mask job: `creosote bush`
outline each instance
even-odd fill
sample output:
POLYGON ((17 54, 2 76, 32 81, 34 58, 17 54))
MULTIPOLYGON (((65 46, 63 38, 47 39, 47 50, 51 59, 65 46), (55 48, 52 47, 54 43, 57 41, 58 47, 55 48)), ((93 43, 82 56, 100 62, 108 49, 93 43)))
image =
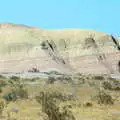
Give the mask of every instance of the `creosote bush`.
POLYGON ((41 92, 39 97, 38 95, 36 98, 36 99, 38 102, 42 104, 42 108, 43 112, 44 112, 48 115, 50 120, 75 120, 73 115, 72 114, 71 110, 70 112, 69 109, 65 108, 67 109, 62 109, 62 111, 60 111, 59 106, 60 103, 68 99, 70 99, 69 97, 63 96, 60 94, 54 93, 52 94, 48 92, 41 92))
POLYGON ((97 75, 93 77, 93 79, 98 80, 105 80, 104 76, 100 75, 97 75))
POLYGON ((23 99, 27 98, 28 98, 28 94, 26 90, 27 89, 23 89, 19 88, 20 89, 13 89, 8 93, 3 96, 4 99, 8 101, 15 101, 20 98, 22 99, 25 98, 23 99))
POLYGON ((4 95, 3 96, 4 99, 8 101, 14 101, 18 99, 18 98, 25 99, 23 98, 28 98, 28 93, 26 88, 25 87, 24 83, 21 82, 21 79, 19 79, 15 77, 11 79, 7 82, 10 84, 8 84, 10 87, 11 88, 9 92, 4 95))
POLYGON ((106 89, 112 90, 112 86, 110 82, 108 81, 104 81, 102 84, 103 88, 106 89))
POLYGON ((42 105, 42 111, 46 113, 49 117, 49 120, 75 120, 75 119, 72 113, 69 108, 70 108, 72 107, 67 108, 69 107, 65 107, 60 109, 60 106, 59 105, 63 102, 74 100, 74 97, 71 95, 63 92, 63 91, 56 89, 52 90, 54 89, 50 90, 52 89, 48 89, 46 90, 42 90, 38 96, 36 96, 36 100, 42 105))
POLYGON ((113 90, 120 90, 120 82, 119 81, 115 79, 114 80, 110 79, 112 80, 107 81, 109 80, 103 82, 102 85, 104 88, 104 89, 113 90))
POLYGON ((4 109, 6 105, 5 106, 5 101, 1 99, 0 100, 0 117, 1 117, 4 109))
POLYGON ((11 76, 10 79, 15 80, 19 80, 20 78, 16 76, 11 76))
POLYGON ((0 87, 5 87, 7 84, 5 80, 0 80, 0 87))
POLYGON ((98 104, 110 105, 114 104, 114 101, 111 95, 102 90, 101 89, 98 93, 98 95, 96 95, 96 98, 98 102, 98 104))

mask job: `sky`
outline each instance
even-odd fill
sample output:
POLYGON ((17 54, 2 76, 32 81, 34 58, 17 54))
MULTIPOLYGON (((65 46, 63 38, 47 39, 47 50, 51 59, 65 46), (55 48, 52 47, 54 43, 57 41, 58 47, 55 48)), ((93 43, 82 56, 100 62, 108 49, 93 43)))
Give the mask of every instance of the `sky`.
POLYGON ((55 29, 72 28, 93 29, 99 31, 101 31, 118 36, 120 36, 120 0, 0 0, 0 23, 8 23, 23 24, 36 27, 48 29, 55 29))

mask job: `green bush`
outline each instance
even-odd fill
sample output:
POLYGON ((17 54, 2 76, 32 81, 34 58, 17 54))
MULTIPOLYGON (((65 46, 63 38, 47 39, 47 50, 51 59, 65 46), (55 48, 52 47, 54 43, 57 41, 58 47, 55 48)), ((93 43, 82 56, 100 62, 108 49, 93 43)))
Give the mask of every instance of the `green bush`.
POLYGON ((3 96, 3 98, 7 101, 13 101, 17 100, 17 95, 15 91, 12 91, 8 93, 3 96))
POLYGON ((19 98, 24 99, 24 98, 28 98, 28 93, 26 89, 20 88, 18 89, 14 89, 12 90, 8 93, 3 96, 4 99, 9 102, 10 101, 15 101, 19 98))
POLYGON ((4 99, 8 101, 14 101, 18 99, 19 98, 23 99, 24 98, 28 98, 28 94, 27 89, 26 89, 24 84, 21 79, 20 79, 16 77, 11 77, 13 78, 9 80, 9 85, 11 88, 11 90, 7 93, 4 95, 3 96, 4 99))

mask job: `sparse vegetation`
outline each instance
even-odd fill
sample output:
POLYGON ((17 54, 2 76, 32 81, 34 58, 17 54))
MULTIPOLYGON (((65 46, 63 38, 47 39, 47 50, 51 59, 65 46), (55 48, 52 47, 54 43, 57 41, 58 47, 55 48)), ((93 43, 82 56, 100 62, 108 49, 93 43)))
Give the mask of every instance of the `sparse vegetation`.
POLYGON ((9 102, 11 101, 15 101, 20 98, 23 99, 24 98, 28 98, 28 94, 26 90, 27 89, 20 88, 14 89, 14 88, 2 97, 4 98, 4 99, 9 102))
POLYGON ((5 87, 7 84, 5 80, 3 79, 4 80, 0 80, 0 87, 5 87))
POLYGON ((0 75, 0 78, 6 79, 5 78, 3 75, 0 75))
POLYGON ((60 106, 60 103, 65 101, 73 99, 73 96, 68 95, 66 94, 62 94, 62 92, 54 91, 53 92, 49 91, 44 91, 42 92, 41 92, 39 96, 36 96, 36 100, 41 104, 42 104, 42 108, 43 112, 44 112, 48 115, 50 120, 75 120, 74 115, 73 117, 72 112, 71 112, 66 108, 65 110, 65 105, 63 111, 60 111, 59 104, 60 106))
POLYGON ((0 67, 0 71, 5 73, 1 73, 0 78, 0 102, 0 112, 1 116, 0 120, 97 120, 120 120, 120 80, 113 79, 103 75, 97 74, 92 75, 84 73, 89 72, 94 73, 99 72, 107 72, 114 73, 114 71, 120 72, 120 64, 118 46, 115 40, 112 41, 111 36, 105 33, 86 30, 52 30, 44 30, 26 26, 22 25, 6 24, 0 24, 0 41, 1 45, 0 50, 0 56, 1 60, 0 67), (54 67, 54 70, 44 72, 42 78, 34 78, 34 74, 41 75, 41 70, 49 69, 49 67, 52 68, 54 67), (77 72, 78 69, 82 72, 75 75, 66 75, 65 72, 70 71, 77 72), (89 98, 96 95, 94 102, 89 98), (23 79, 18 76, 22 74, 22 78, 26 76, 29 77, 23 79), (63 74, 57 72, 58 68, 63 74), (12 73, 14 70, 16 73, 12 73), (15 75, 10 78, 11 75, 15 75), (16 72, 22 71, 19 73, 16 72), (6 77, 5 79, 4 74, 6 77))
POLYGON ((98 102, 98 104, 110 105, 114 104, 114 100, 111 95, 102 90, 101 89, 98 93, 98 96, 97 94, 96 98, 98 102))
POLYGON ((103 88, 106 89, 112 90, 112 86, 110 82, 108 81, 104 81, 102 84, 103 88))
POLYGON ((4 118, 13 120, 14 119, 20 119, 16 116, 19 116, 21 120, 22 118, 23 120, 25 115, 29 119, 53 120, 79 120, 79 118, 82 118, 86 120, 86 113, 90 116, 90 120, 92 120, 99 115, 103 116, 101 117, 103 118, 99 117, 98 120, 102 120, 107 119, 109 118, 107 114, 103 114, 107 111, 110 114, 108 110, 109 108, 110 107, 119 101, 119 91, 115 91, 113 90, 113 86, 117 85, 119 80, 114 81, 114 85, 112 79, 108 79, 100 81, 101 80, 92 79, 95 77, 91 75, 86 75, 80 74, 82 75, 76 75, 71 77, 71 75, 62 75, 58 77, 59 78, 49 75, 51 80, 49 84, 39 84, 41 80, 48 83, 47 78, 45 80, 41 78, 27 78, 21 79, 23 78, 12 76, 14 77, 9 78, 1 79, 1 85, 2 91, 0 99, 1 100, 6 101, 4 105, 1 104, 1 116, 4 118), (107 82, 112 84, 112 87, 109 87, 109 84, 105 85, 108 87, 104 88, 102 83, 107 82), (12 112, 10 111, 14 109, 12 108, 16 108, 20 111, 15 113, 14 117, 12 112), (102 84, 103 90, 99 90, 100 84, 101 82, 102 84), (95 95, 96 93, 96 95, 91 101, 90 97, 95 95), (35 82, 39 83, 38 84, 37 85, 31 84, 35 82), (74 80, 77 80, 76 84, 73 84, 74 80), (59 81, 58 85, 54 82, 59 81), (83 80, 82 84, 78 84, 83 80), (118 92, 117 95, 116 97, 115 92, 118 92), (104 106, 104 110, 100 108, 104 106), (29 117, 26 113, 30 113, 29 117), (33 113, 33 118, 31 118, 31 117, 33 113), (6 110, 8 112, 5 114, 6 110), (23 111, 20 110, 23 108, 23 111), (89 83, 91 84, 93 85, 89 85, 89 83), (113 99, 116 98, 117 96, 117 99, 113 99), (36 116, 34 116, 35 113, 36 116), (107 109, 106 107, 107 104, 107 109), (96 111, 98 112, 93 112, 96 111))
POLYGON ((109 80, 103 82, 102 85, 104 88, 104 89, 113 90, 120 90, 120 82, 118 80, 114 79, 115 80, 111 80, 107 81, 109 80))
POLYGON ((4 95, 3 96, 4 99, 8 101, 14 101, 18 99, 19 98, 23 98, 21 99, 25 98, 28 98, 28 94, 26 89, 24 83, 23 84, 21 80, 20 79, 20 78, 14 76, 14 77, 11 78, 8 82, 10 87, 11 87, 9 92, 4 95))
POLYGON ((0 99, 0 117, 1 117, 4 109, 6 105, 5 106, 5 101, 0 99))
POLYGON ((93 79, 98 80, 105 80, 104 76, 100 75, 97 75, 93 77, 93 79))
POLYGON ((55 70, 48 72, 49 75, 53 74, 54 75, 63 75, 63 74, 57 71, 53 71, 55 70))
POLYGON ((0 86, 0 93, 2 93, 2 88, 0 86))
POLYGON ((21 78, 17 76, 13 76, 11 77, 10 78, 10 79, 15 81, 20 79, 21 78))

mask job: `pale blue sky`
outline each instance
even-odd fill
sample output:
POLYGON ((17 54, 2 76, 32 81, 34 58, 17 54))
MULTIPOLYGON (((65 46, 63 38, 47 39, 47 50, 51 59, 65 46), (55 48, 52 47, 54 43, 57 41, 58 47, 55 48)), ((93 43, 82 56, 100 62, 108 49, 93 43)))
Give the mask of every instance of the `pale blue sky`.
POLYGON ((5 23, 5 22, 21 24, 38 27, 41 28, 55 29, 68 28, 75 28, 94 29, 100 31, 102 31, 116 35, 120 35, 120 0, 0 0, 0 23, 5 23))

